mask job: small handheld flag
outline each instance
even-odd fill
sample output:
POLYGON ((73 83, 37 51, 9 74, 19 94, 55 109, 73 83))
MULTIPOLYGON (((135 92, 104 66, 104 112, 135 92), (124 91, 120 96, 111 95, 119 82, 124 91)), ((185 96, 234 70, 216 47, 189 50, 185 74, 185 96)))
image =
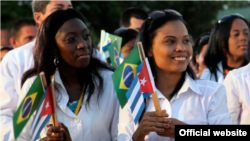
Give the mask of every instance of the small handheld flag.
POLYGON ((38 75, 27 93, 24 99, 20 105, 15 113, 14 112, 13 120, 14 136, 16 140, 17 138, 27 123, 30 117, 34 112, 37 108, 42 97, 44 93, 42 78, 41 74, 39 75, 38 75))
POLYGON ((138 46, 135 46, 132 51, 131 51, 127 57, 120 65, 115 71, 112 76, 114 87, 117 94, 118 99, 121 106, 123 108, 127 102, 126 92, 127 92, 132 82, 136 75, 136 68, 141 62, 140 52, 138 46))
MULTIPOLYGON (((129 104, 134 120, 134 121, 136 125, 138 121, 143 111, 143 110, 145 107, 144 99, 143 94, 140 90, 140 84, 138 80, 138 76, 137 74, 135 78, 134 78, 132 83, 129 89, 126 94, 128 101, 127 105, 128 104, 129 104)), ((137 72, 140 72, 142 67, 142 64, 144 63, 142 63, 136 68, 137 72)))
POLYGON ((51 86, 50 84, 43 96, 40 102, 34 119, 32 125, 31 129, 32 133, 32 136, 31 141, 33 141, 37 140, 40 134, 40 133, 45 126, 48 122, 51 117, 53 110, 53 104, 52 95, 51 86))
POLYGON ((146 58, 143 63, 143 66, 138 76, 138 78, 140 82, 141 92, 150 93, 154 93, 156 91, 155 86, 154 79, 152 75, 152 73, 148 60, 148 58, 146 58))

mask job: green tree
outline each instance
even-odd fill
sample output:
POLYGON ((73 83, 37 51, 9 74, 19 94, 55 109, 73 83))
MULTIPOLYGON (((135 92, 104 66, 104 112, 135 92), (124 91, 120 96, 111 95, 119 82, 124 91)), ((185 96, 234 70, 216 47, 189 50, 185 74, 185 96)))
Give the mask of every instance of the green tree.
MULTIPOLYGON (((212 27, 213 23, 212 22, 217 20, 216 17, 219 10, 223 9, 223 5, 228 5, 228 7, 236 6, 241 7, 245 5, 248 6, 250 2, 214 1, 158 1, 98 1, 72 1, 73 7, 78 10, 82 12, 86 20, 86 23, 90 30, 92 39, 95 43, 99 43, 101 28, 110 33, 113 33, 115 29, 119 28, 119 23, 120 17, 122 13, 126 8, 131 7, 137 7, 143 9, 149 13, 155 10, 174 9, 182 13, 184 19, 188 24, 189 29, 189 33, 195 38, 204 32, 210 31, 212 27)), ((25 17, 32 17, 31 1, 2 1, 1 4, 2 13, 1 14, 1 28, 11 27, 13 23, 20 18, 25 17)))
POLYGON ((31 17, 32 19, 33 15, 32 13, 31 2, 29 1, 1 1, 1 28, 11 28, 13 23, 19 19, 25 17, 31 17))
POLYGON ((137 7, 143 9, 147 12, 151 12, 155 10, 174 9, 182 13, 184 19, 188 24, 189 29, 189 33, 196 37, 200 35, 201 33, 206 32, 211 30, 212 26, 212 22, 216 17, 218 11, 223 8, 223 2, 199 1, 191 1, 187 2, 175 1, 145 1, 147 2, 139 1, 134 1, 130 2, 126 1, 119 1, 99 2, 95 1, 93 2, 89 1, 85 2, 79 1, 72 1, 73 5, 76 9, 81 11, 83 14, 91 31, 92 37, 95 42, 99 41, 100 34, 100 30, 103 29, 110 33, 113 33, 115 29, 119 28, 119 23, 120 17, 122 13, 126 8, 131 7, 137 7))

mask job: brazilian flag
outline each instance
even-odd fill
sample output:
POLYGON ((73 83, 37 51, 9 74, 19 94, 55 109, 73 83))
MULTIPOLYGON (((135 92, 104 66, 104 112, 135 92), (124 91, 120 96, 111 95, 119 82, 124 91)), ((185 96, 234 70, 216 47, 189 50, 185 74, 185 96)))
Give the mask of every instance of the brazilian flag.
POLYGON ((37 108, 44 93, 43 85, 41 80, 41 76, 39 75, 38 75, 25 97, 24 99, 18 108, 14 115, 13 119, 14 135, 16 140, 17 138, 28 121, 31 116, 37 108))
POLYGON ((138 46, 136 45, 133 50, 132 50, 124 61, 119 66, 115 71, 112 76, 113 81, 116 93, 120 104, 122 108, 126 105, 127 101, 126 93, 128 90, 132 82, 136 75, 136 68, 142 61, 140 57, 140 54, 138 46))
POLYGON ((101 33, 102 37, 100 37, 104 39, 102 39, 101 48, 105 46, 106 46, 106 45, 111 43, 111 44, 115 42, 117 38, 118 40, 118 47, 117 48, 120 52, 122 41, 122 37, 117 36, 104 31, 101 31, 101 33))
POLYGON ((111 44, 108 48, 110 58, 111 64, 116 70, 119 66, 120 64, 120 52, 118 50, 117 43, 115 40, 115 42, 111 44))

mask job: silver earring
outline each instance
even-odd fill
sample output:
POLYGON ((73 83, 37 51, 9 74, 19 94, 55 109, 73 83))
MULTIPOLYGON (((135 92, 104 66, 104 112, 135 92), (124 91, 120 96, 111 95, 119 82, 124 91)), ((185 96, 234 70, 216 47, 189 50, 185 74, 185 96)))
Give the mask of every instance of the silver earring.
POLYGON ((54 65, 57 67, 59 63, 59 60, 56 56, 54 59, 54 65))

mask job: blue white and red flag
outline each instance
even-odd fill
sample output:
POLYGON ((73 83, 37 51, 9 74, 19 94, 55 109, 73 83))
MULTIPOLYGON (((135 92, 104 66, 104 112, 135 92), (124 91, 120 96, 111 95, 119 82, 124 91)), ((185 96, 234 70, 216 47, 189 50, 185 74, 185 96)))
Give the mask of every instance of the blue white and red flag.
POLYGON ((52 95, 51 86, 50 84, 43 96, 36 111, 36 114, 33 121, 31 129, 32 136, 31 141, 34 141, 38 139, 40 134, 42 130, 46 125, 49 121, 53 112, 53 104, 52 95))

